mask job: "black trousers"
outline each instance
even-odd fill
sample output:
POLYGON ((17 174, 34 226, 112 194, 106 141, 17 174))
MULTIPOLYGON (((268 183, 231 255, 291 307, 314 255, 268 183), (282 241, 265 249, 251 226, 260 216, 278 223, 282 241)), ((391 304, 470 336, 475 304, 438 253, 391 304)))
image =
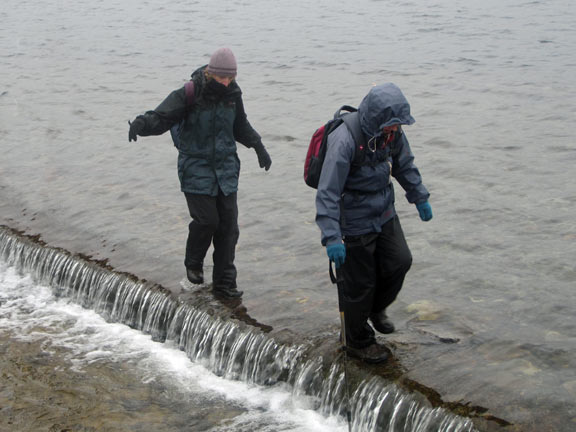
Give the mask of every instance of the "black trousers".
POLYGON ((363 348, 375 343, 375 335, 374 331, 367 321, 370 314, 379 312, 387 308, 396 298, 403 285, 405 276, 412 264, 412 256, 405 239, 398 217, 396 216, 384 224, 380 233, 371 233, 359 236, 346 236, 344 240, 346 248, 346 259, 340 271, 344 279, 344 286, 340 300, 344 312, 346 328, 347 344, 355 348, 363 348))
POLYGON ((214 197, 207 195, 185 193, 187 204, 192 221, 189 225, 189 232, 186 247, 185 264, 186 268, 194 270, 202 270, 205 256, 211 243, 214 247, 213 257, 214 265, 212 278, 214 286, 223 288, 236 287, 236 280, 237 272, 234 263, 236 246, 239 236, 237 198, 237 194, 233 193, 226 196, 220 190, 218 196, 214 197))

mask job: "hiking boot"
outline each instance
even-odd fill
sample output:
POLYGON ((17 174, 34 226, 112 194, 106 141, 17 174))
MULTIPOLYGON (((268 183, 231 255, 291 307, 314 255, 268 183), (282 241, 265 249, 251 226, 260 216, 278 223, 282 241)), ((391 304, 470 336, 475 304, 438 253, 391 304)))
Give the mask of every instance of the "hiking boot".
POLYGON ((346 352, 351 356, 359 359, 367 363, 376 364, 385 362, 388 358, 388 353, 385 347, 376 343, 364 348, 359 348, 345 347, 346 352))
POLYGON ((187 277, 189 281, 193 284, 202 284, 204 283, 203 272, 202 270, 197 270, 187 269, 187 277))
POLYGON ((234 298, 238 298, 242 296, 243 295, 243 291, 239 291, 236 286, 214 286, 212 290, 213 294, 217 297, 234 298))
POLYGON ((384 310, 378 313, 374 313, 369 316, 369 318, 374 328, 379 332, 385 334, 389 334, 394 332, 395 330, 394 324, 389 320, 384 310))

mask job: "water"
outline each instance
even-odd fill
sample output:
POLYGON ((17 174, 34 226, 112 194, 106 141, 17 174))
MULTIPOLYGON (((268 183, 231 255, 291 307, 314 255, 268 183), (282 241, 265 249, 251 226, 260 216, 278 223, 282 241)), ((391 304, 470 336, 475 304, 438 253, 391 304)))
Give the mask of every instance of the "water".
POLYGON ((573 430, 576 417, 576 324, 573 318, 576 244, 574 164, 576 158, 573 129, 576 110, 574 3, 568 0, 538 1, 511 0, 475 2, 436 0, 423 6, 415 2, 364 1, 335 5, 331 2, 280 1, 273 6, 258 0, 239 1, 218 7, 211 2, 76 2, 73 8, 63 2, 8 1, 1 4, 0 71, 0 193, 1 223, 41 235, 52 244, 107 260, 116 268, 176 288, 182 276, 183 241, 188 218, 175 173, 175 153, 168 136, 127 142, 127 119, 153 108, 220 45, 230 45, 239 59, 239 77, 250 121, 261 133, 274 161, 270 173, 260 171, 252 150, 240 149, 242 168, 239 196, 241 235, 238 251, 239 283, 245 290, 244 304, 252 317, 280 331, 287 328, 309 337, 337 333, 338 320, 335 294, 327 279, 325 257, 314 221, 313 192, 301 181, 303 157, 310 134, 344 102, 357 105, 372 83, 394 81, 404 90, 418 122, 406 130, 431 197, 435 218, 424 225, 397 187, 397 206, 415 261, 398 302, 390 310, 400 332, 387 340, 407 359, 408 375, 440 391, 446 400, 468 402, 489 408, 494 415, 524 426, 546 422, 549 430, 573 430))
POLYGON ((4 349, 2 360, 4 391, 0 393, 4 427, 28 430, 63 427, 51 421, 79 422, 71 428, 76 430, 109 429, 114 424, 119 430, 150 430, 154 422, 176 430, 322 430, 336 430, 343 425, 346 412, 350 412, 350 424, 344 428, 355 431, 442 432, 472 432, 476 430, 470 420, 457 417, 440 408, 433 408, 423 396, 406 392, 376 376, 354 373, 350 364, 343 369, 342 361, 316 355, 311 347, 277 342, 254 329, 223 317, 213 307, 195 306, 191 302, 173 298, 166 291, 112 272, 58 250, 42 247, 2 230, 0 234, 0 337, 11 349, 4 349), (86 400, 86 393, 90 393, 88 410, 79 400, 86 400), (36 406, 49 407, 38 416, 36 406), (53 377, 63 370, 74 374, 53 377), (111 404, 115 415, 107 422, 111 404), (160 349, 153 340, 166 343, 160 349), (78 410, 89 412, 77 418, 78 410), (151 340, 136 330, 152 335, 151 340), (59 401, 63 393, 67 403, 59 401), (89 312, 78 305, 94 310, 89 312), (110 324, 118 322, 129 326, 110 324))

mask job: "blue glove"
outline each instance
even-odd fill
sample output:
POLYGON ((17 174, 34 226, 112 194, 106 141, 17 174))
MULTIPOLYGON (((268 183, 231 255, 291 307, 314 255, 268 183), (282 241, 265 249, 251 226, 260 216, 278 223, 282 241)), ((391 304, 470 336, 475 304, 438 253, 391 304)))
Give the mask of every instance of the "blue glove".
POLYGON ((344 244, 341 243, 337 244, 333 244, 326 247, 327 254, 330 260, 330 261, 334 262, 337 269, 344 264, 346 253, 346 249, 344 244))
POLYGON ((431 206, 428 201, 425 201, 425 202, 417 204, 416 205, 420 217, 422 221, 427 221, 431 220, 433 216, 431 206))

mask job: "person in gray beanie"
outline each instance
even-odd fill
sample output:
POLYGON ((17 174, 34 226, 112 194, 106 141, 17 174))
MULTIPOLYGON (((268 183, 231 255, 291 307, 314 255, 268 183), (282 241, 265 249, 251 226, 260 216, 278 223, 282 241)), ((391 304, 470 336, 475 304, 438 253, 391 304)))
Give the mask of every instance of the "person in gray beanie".
POLYGON ((236 246, 239 235, 237 197, 240 162, 237 152, 236 141, 256 151, 260 167, 269 171, 272 161, 262 142, 261 137, 250 124, 245 113, 241 90, 236 81, 237 63, 233 52, 228 48, 220 48, 213 53, 208 64, 194 71, 189 82, 179 89, 173 91, 156 109, 136 117, 130 124, 128 141, 136 141, 138 136, 160 135, 170 130, 178 152, 178 174, 182 191, 185 196, 191 218, 184 261, 188 280, 195 284, 204 284, 204 259, 210 245, 214 246, 212 281, 214 295, 230 298, 240 297, 243 293, 237 289, 236 279, 237 271, 234 263, 236 246))

